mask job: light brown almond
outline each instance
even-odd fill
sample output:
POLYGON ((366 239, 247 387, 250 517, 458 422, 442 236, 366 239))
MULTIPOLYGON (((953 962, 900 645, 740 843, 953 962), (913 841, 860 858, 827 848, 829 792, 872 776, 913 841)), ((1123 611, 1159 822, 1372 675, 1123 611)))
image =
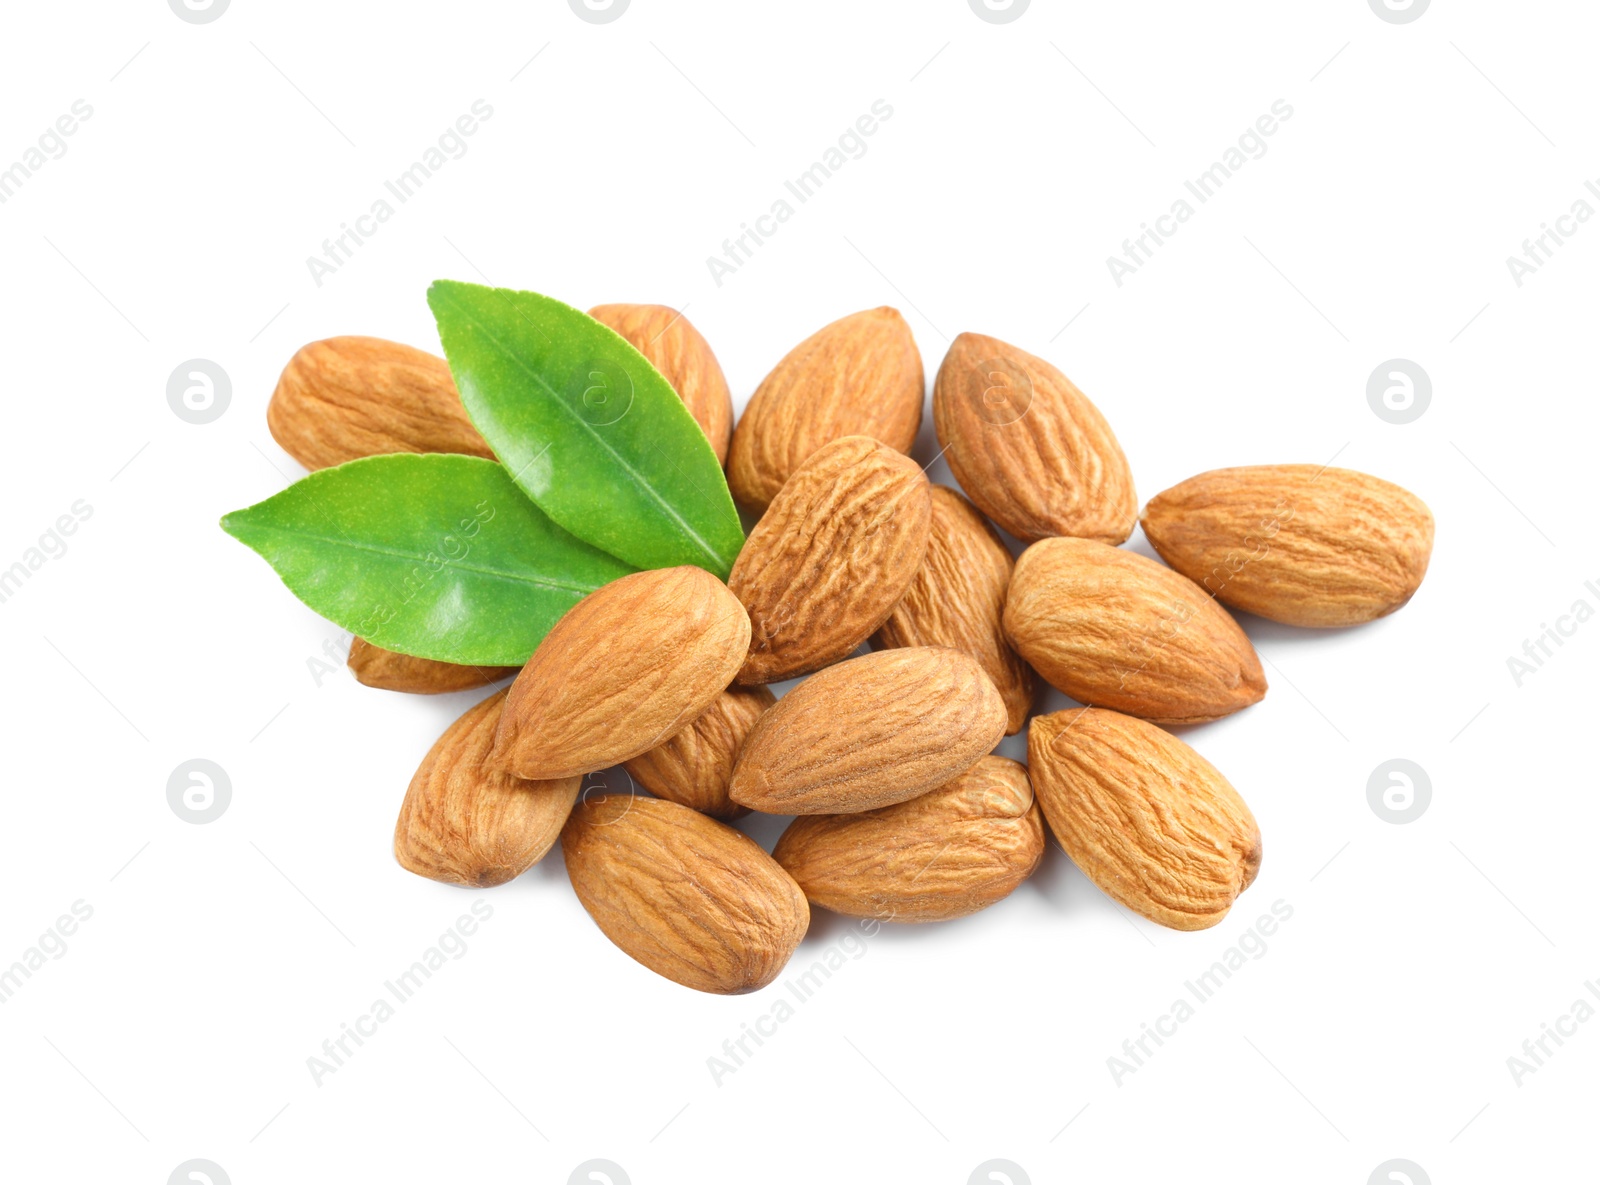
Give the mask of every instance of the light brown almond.
POLYGON ((855 814, 801 816, 795 819, 778 840, 772 856, 792 875, 813 904, 845 915, 901 922, 929 922, 968 916, 1006 897, 1034 871, 1044 851, 1043 824, 1023 765, 997 756, 985 756, 964 773, 936 790, 899 804, 855 814))
POLYGON ((489 756, 506 693, 501 691, 469 709, 444 732, 421 763, 408 788, 395 830, 394 849, 398 863, 415 874, 450 883, 486 888, 509 881, 537 863, 557 840, 580 789, 581 777, 542 782, 528 781, 505 773, 490 763, 489 756))
POLYGON ((357 680, 366 686, 393 691, 426 694, 438 694, 477 688, 517 674, 518 667, 489 667, 448 663, 399 653, 376 646, 360 638, 353 638, 347 664, 357 680))
POLYGON ((1089 540, 1054 537, 1031 545, 1017 562, 1005 604, 1004 630, 1017 650, 1050 684, 1083 703, 1112 709, 1166 724, 1190 724, 1217 719, 1261 700, 1267 687, 1261 664, 1248 637, 1226 611, 1189 579, 1143 556, 1089 540))
POLYGON ((371 455, 398 453, 458 453, 494 459, 494 454, 468 418, 445 360, 403 344, 370 337, 344 336, 313 342, 299 349, 284 370, 267 408, 268 427, 279 446, 312 471, 371 455))
POLYGON ((561 838, 569 876, 579 899, 604 934, 627 955, 662 976, 699 991, 734 995, 757 990, 777 978, 809 926, 809 908, 797 884, 767 853, 746 836, 690 808, 663 800, 590 793, 573 811, 561 838))
POLYGON ((1053 365, 999 339, 965 332, 952 343, 936 378, 933 401, 935 428, 950 469, 970 499, 997 524, 1025 543, 1052 536, 1078 536, 1116 545, 1129 538, 1138 510, 1131 473, 1121 448, 1101 412, 1053 365))
POLYGON ((752 627, 751 651, 737 678, 742 685, 771 683, 811 672, 849 655, 885 621, 916 575, 927 546, 931 513, 929 483, 916 462, 867 436, 849 436, 818 449, 794 473, 750 535, 729 576, 729 587, 748 611, 752 627))
POLYGON ((816 449, 851 434, 869 436, 902 453, 910 452, 920 426, 925 387, 922 363, 908 324, 895 308, 882 307, 849 315, 826 326, 791 350, 756 389, 735 430, 728 461, 728 480, 734 499, 751 512, 763 512, 790 476, 816 449))
POLYGON ((603 586, 570 609, 547 634, 512 685, 498 730, 495 757, 509 770, 525 778, 550 779, 596 771, 627 760, 667 740, 698 717, 732 680, 749 648, 750 625, 742 606, 720 581, 702 569, 687 566, 633 573, 603 586))
POLYGON ((1434 519, 1423 501, 1397 485, 1357 471, 1302 464, 1242 467, 1205 472, 1155 496, 1144 509, 1142 524, 1147 538, 1162 558, 1226 604, 1288 625, 1334 627, 1364 623, 1393 612, 1412 598, 1426 573, 1433 543, 1434 519))
POLYGON ((1031 672, 1006 639, 1001 620, 1013 567, 1012 555, 983 516, 959 492, 934 484, 929 540, 924 559, 912 582, 872 641, 876 647, 945 646, 965 652, 977 660, 1005 700, 1008 718, 1007 733, 1020 731, 1032 706, 1033 684, 1031 672))
POLYGON ((1006 710, 1000 695, 974 659, 953 649, 918 647, 880 651, 826 668, 793 689, 762 715, 747 738, 734 772, 729 794, 734 801, 757 810, 779 814, 827 814, 857 812, 903 802, 945 784, 990 751, 1005 734, 1006 710))
POLYGON ((728 791, 735 762, 745 739, 761 714, 775 702, 774 694, 765 687, 732 687, 721 693, 695 721, 667 741, 624 763, 626 771, 649 792, 727 822, 749 812, 729 798, 728 791))
POLYGON ((1036 795, 1055 838, 1086 876, 1110 897, 1152 921, 1179 930, 1201 930, 1222 922, 1237 897, 1256 878, 1262 855, 1260 832, 1253 815, 1235 790, 1212 765, 1182 741, 1153 724, 1104 709, 1071 709, 1032 719, 1029 731, 1029 770, 1036 795))
POLYGON ((704 337, 681 313, 667 306, 621 303, 600 305, 589 310, 589 315, 610 327, 637 349, 671 384, 712 445, 719 464, 725 461, 732 431, 734 414, 729 388, 720 365, 704 337))

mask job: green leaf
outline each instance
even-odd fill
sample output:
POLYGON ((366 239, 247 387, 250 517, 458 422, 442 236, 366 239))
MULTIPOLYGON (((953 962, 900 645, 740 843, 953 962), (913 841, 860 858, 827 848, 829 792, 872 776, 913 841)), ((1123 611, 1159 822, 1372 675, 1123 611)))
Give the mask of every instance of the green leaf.
POLYGON ((736 510, 710 444, 668 382, 623 337, 578 310, 539 294, 440 280, 431 285, 427 297, 467 413, 520 487, 554 520, 572 534, 642 569, 693 564, 726 579, 744 540, 736 510))
POLYGON ((379 646, 426 658, 473 665, 518 665, 525 662, 554 623, 583 596, 634 569, 564 532, 523 495, 500 464, 485 459, 445 454, 396 454, 365 458, 312 473, 271 498, 223 517, 221 527, 265 558, 297 597, 318 613, 379 646))

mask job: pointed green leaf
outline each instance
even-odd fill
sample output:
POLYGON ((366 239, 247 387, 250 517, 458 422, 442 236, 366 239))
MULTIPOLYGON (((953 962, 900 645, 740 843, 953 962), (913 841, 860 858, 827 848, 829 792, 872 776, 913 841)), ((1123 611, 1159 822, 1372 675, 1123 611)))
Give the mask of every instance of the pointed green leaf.
POLYGON ((693 564, 726 578, 743 542, 743 533, 723 475, 708 441, 667 381, 623 337, 578 310, 539 294, 437 280, 427 294, 449 362, 468 414, 519 486, 565 530, 641 569, 693 564))
POLYGON ((312 473, 271 498, 223 517, 222 528, 266 558, 294 594, 315 611, 378 646, 426 658, 477 666, 523 664, 554 623, 584 595, 635 569, 565 533, 522 494, 501 465, 485 459, 443 454, 395 454, 361 459, 312 473))

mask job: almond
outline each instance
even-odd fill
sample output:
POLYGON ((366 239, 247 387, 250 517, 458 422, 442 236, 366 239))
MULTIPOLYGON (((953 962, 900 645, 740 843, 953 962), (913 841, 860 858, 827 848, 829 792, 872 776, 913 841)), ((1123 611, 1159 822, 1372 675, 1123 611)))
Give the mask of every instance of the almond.
POLYGON ((999 339, 965 332, 952 343, 936 378, 933 401, 934 427, 952 473, 973 502, 998 525, 1025 543, 1052 536, 1078 536, 1116 545, 1129 538, 1138 510, 1131 473, 1120 445, 1099 410, 1053 365, 999 339))
POLYGON ((1228 613, 1189 579, 1143 556, 1089 540, 1054 537, 1031 545, 1018 560, 1006 600, 1003 626, 1014 647, 1045 680, 1074 699, 1167 724, 1190 724, 1216 719, 1259 701, 1266 692, 1265 673, 1248 637, 1228 613))
POLYGON ((775 702, 774 694, 765 687, 732 687, 720 694, 695 721, 667 741, 624 763, 627 772, 655 796, 693 808, 720 820, 732 820, 749 812, 729 798, 728 791, 734 765, 745 739, 761 714, 775 702))
POLYGON ((408 787, 395 830, 394 849, 398 862, 410 872, 444 882, 483 887, 501 884, 521 874, 543 857, 560 834, 580 788, 581 777, 544 782, 527 781, 500 771, 488 760, 506 693, 501 691, 469 709, 447 729, 426 755, 408 787))
POLYGON ((310 343, 299 350, 284 369, 267 408, 268 428, 280 446, 310 471, 373 455, 395 453, 459 453, 494 459, 494 454, 468 418, 448 366, 442 358, 402 344, 371 337, 343 336, 310 343))
POLYGON ((1425 503, 1399 486, 1357 471, 1302 464, 1230 468, 1200 474, 1155 496, 1146 507, 1141 521, 1147 538, 1164 560, 1230 606, 1293 626, 1334 627, 1365 623, 1393 612, 1412 598, 1426 573, 1433 541, 1434 521, 1425 503))
POLYGON ((794 880, 758 845, 735 830, 683 805, 651 799, 591 793, 574 808, 561 839, 570 880, 582 904, 605 935, 631 958, 670 980, 697 990, 731 995, 758 990, 777 977, 808 929, 810 909, 794 880))
POLYGON ((455 664, 406 655, 376 646, 360 638, 354 638, 349 652, 348 665, 357 680, 367 686, 387 690, 426 694, 437 694, 478 688, 516 674, 518 667, 488 667, 455 664))
POLYGON ((686 566, 630 574, 599 588, 570 609, 547 634, 513 684, 498 729, 495 756, 511 773, 541 781, 596 771, 636 756, 676 734, 705 710, 734 677, 749 647, 750 625, 742 606, 720 581, 702 569, 686 566))
POLYGON ((927 546, 931 513, 929 483, 916 463, 904 455, 866 436, 848 436, 819 448, 792 475, 750 535, 729 576, 729 587, 749 612, 752 633, 750 653, 737 678, 741 684, 771 683, 804 674, 846 657, 882 625, 915 577, 927 546))
POLYGON ((671 384, 712 445, 719 464, 725 461, 732 431, 734 415, 729 388, 721 368, 706 340, 681 313, 665 305, 605 304, 589 310, 589 315, 611 328, 637 349, 671 384))
POLYGON ((856 814, 802 816, 794 820, 778 841, 772 856, 790 873, 813 904, 847 915, 905 922, 929 922, 967 916, 1003 899, 1034 871, 1044 851, 1043 825, 1023 765, 997 756, 985 756, 964 773, 938 789, 903 803, 856 814))
POLYGON ((728 460, 728 481, 735 500, 754 513, 763 512, 790 476, 814 451, 836 439, 865 434, 902 453, 910 451, 920 427, 925 386, 921 360, 908 325, 897 309, 882 307, 849 315, 824 327, 788 353, 755 391, 736 428, 728 460))
POLYGON ((863 811, 902 802, 939 787, 970 767, 1004 737, 1007 712, 998 692, 973 658, 946 648, 913 647, 881 651, 838 664, 813 676, 789 692, 760 718, 746 740, 729 787, 732 800, 753 809, 780 814, 827 814, 863 811))
POLYGON ((1237 896, 1254 881, 1261 861, 1261 837, 1256 821, 1239 795, 1214 767, 1182 741, 1151 723, 1104 709, 1071 709, 1032 719, 1029 731, 1029 766, 1034 788, 1052 832, 1072 860, 1108 896, 1154 922, 1179 930, 1203 930, 1223 920, 1237 896))
POLYGON ((1013 567, 1012 555, 983 516, 959 492, 934 484, 928 546, 922 563, 906 592, 873 639, 876 647, 944 646, 959 650, 976 659, 999 691, 1008 711, 1007 733, 1019 732, 1032 705, 1033 681, 1029 669, 1008 643, 1002 628, 1002 614, 1013 567))

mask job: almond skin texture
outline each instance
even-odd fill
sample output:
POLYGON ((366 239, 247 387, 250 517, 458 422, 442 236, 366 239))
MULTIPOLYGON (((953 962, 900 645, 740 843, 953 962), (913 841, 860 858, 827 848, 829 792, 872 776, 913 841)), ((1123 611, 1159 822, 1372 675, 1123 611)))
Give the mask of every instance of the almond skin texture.
POLYGON ((1035 870, 1044 849, 1043 823, 1022 764, 988 755, 948 784, 908 802, 856 814, 806 816, 795 819, 779 839, 772 856, 794 877, 812 904, 850 916, 905 922, 932 922, 970 915, 1004 898, 1035 870))
POLYGON ((764 714, 748 736, 734 772, 729 792, 734 801, 762 812, 802 815, 858 812, 903 802, 944 785, 990 751, 1004 735, 1007 714, 1002 698, 974 659, 951 649, 919 647, 881 651, 832 666, 801 683, 764 714))
POLYGON ((1007 707, 1007 734, 1021 730, 1033 701, 1032 673, 1008 642, 1002 628, 1002 614, 1013 567, 1012 555, 982 515, 959 492, 934 484, 929 542, 922 564, 906 592, 872 641, 880 649, 911 646, 945 646, 962 651, 976 659, 1000 692, 1007 707))
POLYGON ((1259 659, 1243 629, 1191 580, 1143 556, 1089 540, 1054 537, 1031 545, 1018 560, 1006 600, 1003 626, 1014 647, 1044 679, 1076 700, 1166 724, 1190 724, 1217 719, 1261 700, 1267 685, 1259 659))
POLYGON ((359 638, 354 638, 349 652, 348 665, 357 680, 367 686, 386 690, 425 694, 447 693, 481 687, 516 674, 518 667, 484 667, 449 663, 406 655, 379 647, 359 638))
POLYGON ((397 453, 458 453, 494 459, 494 454, 468 418, 445 360, 403 344, 370 337, 342 336, 311 343, 299 349, 284 370, 267 408, 268 428, 281 447, 310 471, 373 455, 397 453))
POLYGON ((575 777, 546 782, 527 781, 499 771, 489 760, 497 723, 507 694, 504 690, 475 705, 451 725, 428 752, 409 785, 396 826, 394 844, 397 861, 409 871, 439 881, 483 888, 508 882, 541 860, 559 836, 579 791, 582 778, 575 777))
POLYGON ((671 384, 712 445, 719 464, 725 462, 732 432, 734 415, 730 392, 724 374, 707 341, 687 319, 669 306, 618 303, 595 306, 588 314, 614 330, 638 350, 671 384))
POLYGON ((723 994, 756 991, 776 978, 809 928, 809 907, 794 880, 757 844, 733 829, 687 807, 655 799, 591 793, 574 808, 561 838, 570 880, 582 904, 600 928, 624 953, 658 974, 695 990, 723 994))
POLYGON ((737 678, 741 684, 764 684, 797 677, 848 656, 882 625, 915 578, 927 547, 931 516, 930 484, 915 461, 866 436, 849 436, 821 447, 798 468, 750 534, 729 575, 729 587, 749 612, 752 634, 750 653, 737 678))
POLYGON ((925 386, 922 363, 908 324, 895 308, 882 307, 849 315, 826 326, 789 352, 755 391, 736 428, 728 460, 728 481, 735 500, 753 513, 763 512, 792 473, 818 448, 846 436, 865 434, 904 454, 911 449, 920 426, 925 386))
POLYGON ((699 568, 686 566, 630 574, 596 590, 568 611, 542 641, 513 684, 498 729, 495 758, 523 778, 545 780, 596 771, 632 758, 675 735, 703 712, 734 677, 749 647, 750 625, 741 605, 718 579, 699 568))
POLYGON ((1146 507, 1141 521, 1147 538, 1164 560, 1228 605, 1285 624, 1312 627, 1337 627, 1365 623, 1393 612, 1412 598, 1426 573, 1433 543, 1434 519, 1424 503, 1403 488, 1364 473, 1315 465, 1270 465, 1216 470, 1198 475, 1155 496, 1146 507))
POLYGON ((732 687, 720 694, 703 714, 671 739, 623 764, 629 775, 653 794, 725 821, 748 814, 747 809, 731 801, 728 792, 733 769, 744 740, 763 712, 776 702, 773 693, 764 687, 732 687))
POLYGON ((1025 543, 1052 536, 1077 536, 1116 545, 1129 538, 1138 510, 1131 473, 1120 445, 1099 410, 1053 365, 998 339, 964 332, 952 344, 937 375, 933 399, 934 426, 952 472, 971 500, 997 524, 1025 543))
POLYGON ((1177 930, 1202 930, 1222 922, 1236 897, 1254 881, 1261 861, 1261 836, 1254 817, 1233 787, 1205 759, 1173 735, 1145 721, 1103 709, 1072 709, 1034 718, 1029 727, 1029 769, 1037 797, 1053 833, 1073 862, 1107 895, 1150 920, 1177 930))

